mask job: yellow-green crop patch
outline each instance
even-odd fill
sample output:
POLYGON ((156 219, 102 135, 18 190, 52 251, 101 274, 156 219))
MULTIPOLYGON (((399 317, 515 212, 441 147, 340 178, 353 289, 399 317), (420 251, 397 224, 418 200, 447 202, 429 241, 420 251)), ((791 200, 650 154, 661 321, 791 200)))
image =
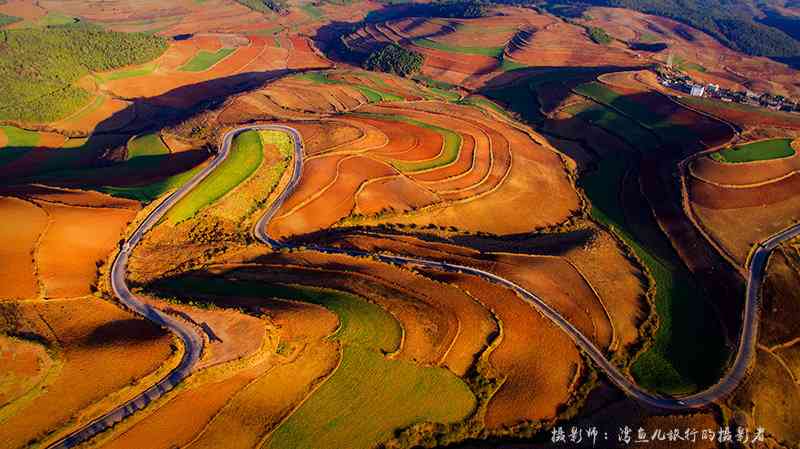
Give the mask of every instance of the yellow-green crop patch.
POLYGON ((169 154, 170 152, 169 148, 165 145, 158 133, 153 133, 135 137, 128 143, 127 148, 128 152, 127 157, 128 160, 139 157, 169 154))
POLYGON ((0 132, 6 136, 7 142, 5 146, 0 148, 0 165, 10 162, 26 153, 32 148, 36 147, 41 139, 38 133, 10 126, 0 126, 0 132))
POLYGON ((263 147, 258 131, 247 131, 237 135, 233 140, 229 154, 226 160, 222 163, 195 188, 169 210, 166 217, 169 222, 175 224, 191 218, 201 210, 222 197, 246 179, 259 167, 263 160, 263 147))
POLYGON ((207 70, 234 52, 236 50, 232 48, 223 48, 215 52, 211 52, 203 50, 199 51, 189 62, 182 66, 179 70, 190 72, 198 72, 207 70))
POLYGON ((106 73, 95 74, 95 77, 101 82, 106 82, 143 76, 151 74, 156 70, 156 63, 152 62, 142 66, 106 73))

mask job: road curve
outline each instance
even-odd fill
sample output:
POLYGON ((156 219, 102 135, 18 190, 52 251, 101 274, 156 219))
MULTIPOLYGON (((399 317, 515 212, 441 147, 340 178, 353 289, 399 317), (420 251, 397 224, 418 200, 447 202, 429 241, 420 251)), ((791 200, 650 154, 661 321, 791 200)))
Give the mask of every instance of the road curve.
MULTIPOLYGON (((758 245, 748 266, 748 281, 742 330, 736 355, 726 374, 714 385, 703 391, 681 398, 659 395, 644 390, 605 357, 600 349, 567 320, 538 296, 506 278, 473 267, 434 260, 310 245, 305 245, 309 249, 330 254, 374 257, 383 262, 468 274, 511 289, 570 336, 576 344, 606 376, 609 380, 628 395, 644 404, 661 409, 680 410, 704 406, 732 392, 746 375, 755 350, 759 318, 759 294, 770 252, 782 242, 800 235, 800 223, 772 236, 758 245)), ((275 249, 293 248, 291 242, 278 241, 268 235, 267 226, 288 197, 292 194, 301 179, 303 166, 303 149, 302 138, 296 129, 282 125, 248 125, 227 132, 223 138, 223 143, 213 161, 186 184, 171 194, 156 207, 125 242, 113 263, 111 273, 112 288, 118 299, 136 313, 169 330, 181 339, 186 349, 181 362, 167 376, 138 396, 93 421, 66 437, 50 445, 48 449, 70 448, 95 436, 139 410, 171 389, 191 373, 202 352, 204 341, 199 332, 188 324, 178 320, 143 302, 130 292, 125 281, 128 258, 132 250, 169 209, 222 163, 229 154, 233 138, 240 133, 251 130, 275 130, 289 133, 293 139, 293 164, 292 175, 287 185, 256 224, 253 231, 257 239, 275 249)))

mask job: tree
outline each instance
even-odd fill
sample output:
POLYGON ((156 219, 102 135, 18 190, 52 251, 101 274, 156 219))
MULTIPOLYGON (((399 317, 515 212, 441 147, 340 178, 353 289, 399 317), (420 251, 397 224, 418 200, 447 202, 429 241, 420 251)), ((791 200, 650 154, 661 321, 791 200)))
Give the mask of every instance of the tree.
POLYGON ((370 54, 363 65, 367 70, 380 71, 392 73, 405 77, 408 77, 418 72, 421 68, 424 62, 424 56, 417 52, 403 48, 396 44, 392 43, 370 54))

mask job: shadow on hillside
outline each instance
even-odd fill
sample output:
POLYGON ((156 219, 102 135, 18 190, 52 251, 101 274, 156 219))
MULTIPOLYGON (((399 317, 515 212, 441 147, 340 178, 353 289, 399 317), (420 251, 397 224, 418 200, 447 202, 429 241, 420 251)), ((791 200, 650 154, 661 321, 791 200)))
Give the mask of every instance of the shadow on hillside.
POLYGON ((131 136, 175 126, 223 103, 228 97, 257 88, 266 82, 297 71, 282 69, 272 71, 244 73, 179 87, 154 97, 128 99, 132 103, 126 108, 117 112, 97 125, 95 133, 91 134, 85 142, 74 148, 16 147, 3 148, 0 159, 0 184, 10 185, 29 182, 39 182, 67 186, 124 186, 141 185, 188 170, 205 160, 209 154, 209 148, 200 148, 162 155, 144 156, 125 161, 124 145, 131 136))
POLYGON ((166 331, 154 326, 149 322, 142 319, 121 319, 103 323, 92 331, 82 343, 87 346, 112 346, 120 344, 129 344, 133 342, 143 342, 156 339, 165 335, 166 331))

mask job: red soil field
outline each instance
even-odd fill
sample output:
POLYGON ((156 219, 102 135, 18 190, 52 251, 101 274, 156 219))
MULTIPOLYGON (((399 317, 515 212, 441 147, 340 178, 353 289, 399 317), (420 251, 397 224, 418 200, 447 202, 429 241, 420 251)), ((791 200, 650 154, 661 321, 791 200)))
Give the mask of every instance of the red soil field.
POLYGON ((291 35, 290 40, 292 46, 287 63, 287 68, 291 69, 304 68, 326 68, 331 67, 331 63, 326 59, 315 52, 309 39, 303 36, 291 35))
POLYGON ((0 210, 4 219, 0 223, 0 298, 5 300, 12 299, 26 299, 38 296, 39 287, 34 260, 34 254, 37 244, 37 240, 48 224, 48 218, 45 212, 35 204, 12 197, 0 197, 0 210))
POLYGON ((390 209, 394 212, 405 212, 415 210, 442 200, 436 194, 423 188, 407 178, 398 175, 396 177, 367 181, 356 195, 354 213, 369 216, 390 209))
POLYGON ((485 418, 487 428, 494 429, 512 425, 525 420, 540 420, 554 417, 560 404, 566 402, 572 389, 572 382, 581 365, 580 356, 569 338, 529 305, 521 301, 514 293, 498 286, 483 282, 472 276, 448 273, 435 276, 440 280, 456 285, 468 292, 492 311, 502 324, 502 339, 489 356, 489 360, 497 375, 505 377, 505 381, 489 402, 485 418))
POLYGON ((157 369, 171 354, 170 344, 172 340, 166 333, 148 322, 135 318, 108 302, 91 297, 81 299, 52 302, 30 302, 17 304, 21 317, 15 331, 38 334, 58 347, 62 364, 55 378, 47 389, 32 399, 16 414, 8 418, 0 428, 0 440, 8 447, 22 447, 33 438, 42 436, 45 431, 57 429, 73 416, 80 415, 79 422, 92 418, 89 414, 99 412, 87 408, 157 369))
POLYGON ((800 174, 795 173, 777 181, 753 187, 739 188, 727 188, 705 182, 695 178, 690 179, 689 191, 691 200, 698 205, 713 209, 731 209, 769 205, 795 197, 800 190, 800 174))
POLYGON ((0 12, 7 15, 19 17, 28 20, 34 21, 41 18, 48 12, 37 3, 24 0, 9 0, 0 5, 0 12))
POLYGON ((48 353, 45 347, 38 343, 11 337, 4 335, 0 335, 0 383, 0 407, 4 408, 19 399, 46 380, 47 375, 54 366, 54 362, 48 353))
POLYGON ((372 179, 395 174, 395 170, 385 164, 361 156, 354 156, 341 159, 336 166, 335 179, 333 183, 322 186, 315 184, 321 188, 314 188, 315 194, 310 197, 297 207, 287 210, 286 204, 280 209, 285 212, 277 216, 269 225, 271 234, 283 236, 307 232, 327 228, 349 214, 355 205, 354 196, 363 182, 372 179))

